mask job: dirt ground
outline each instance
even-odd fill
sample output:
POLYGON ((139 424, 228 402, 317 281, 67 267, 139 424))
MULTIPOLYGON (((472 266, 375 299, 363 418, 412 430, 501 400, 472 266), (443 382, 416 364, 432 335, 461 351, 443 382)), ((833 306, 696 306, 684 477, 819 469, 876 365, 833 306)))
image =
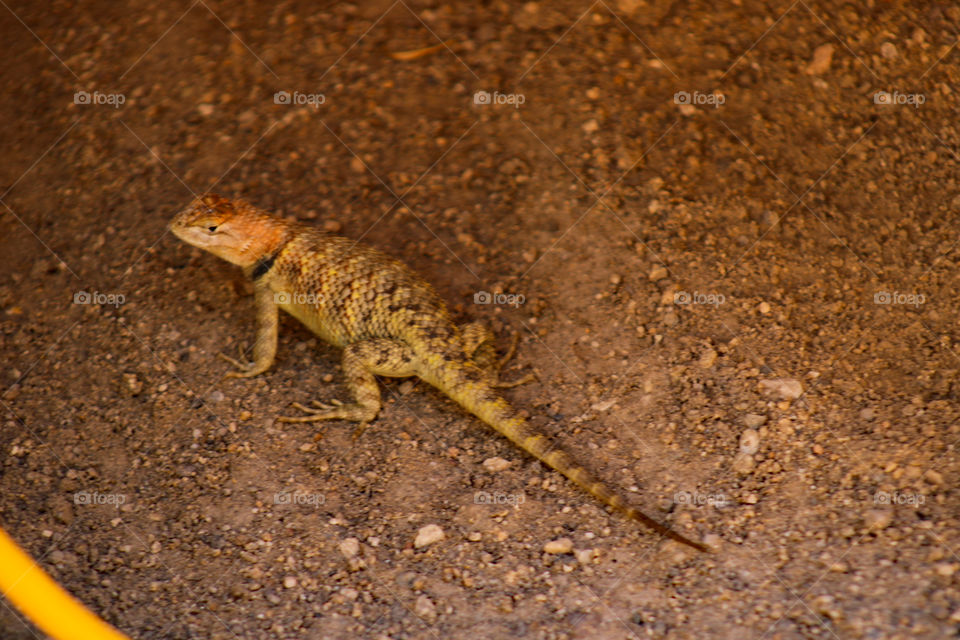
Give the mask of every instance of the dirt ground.
MULTIPOLYGON (((133 638, 940 638, 960 636, 958 474, 960 334, 954 322, 958 283, 958 8, 949 2, 645 2, 638 0, 515 2, 226 3, 197 0, 191 3, 11 2, 0 9, 3 152, 0 156, 0 376, 0 523, 70 592, 133 638), (355 442, 353 424, 274 424, 296 402, 343 397, 338 352, 284 317, 277 364, 256 380, 223 380, 228 366, 215 355, 250 348, 254 330, 251 288, 237 269, 174 239, 164 225, 196 193, 211 189, 364 241, 408 262, 436 286, 462 320, 488 321, 506 348, 513 332, 522 338, 507 378, 534 372, 539 380, 506 392, 541 427, 650 514, 716 549, 708 555, 687 550, 613 514, 421 382, 384 379, 385 406, 378 420, 355 442)), ((43 637, 4 601, 0 616, 2 638, 43 637)))

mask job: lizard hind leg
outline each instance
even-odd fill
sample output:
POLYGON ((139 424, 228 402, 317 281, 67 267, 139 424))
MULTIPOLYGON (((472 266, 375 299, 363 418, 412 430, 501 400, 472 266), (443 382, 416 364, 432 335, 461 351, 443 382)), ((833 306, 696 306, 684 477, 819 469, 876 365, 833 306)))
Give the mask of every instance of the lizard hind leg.
POLYGON ((511 388, 535 380, 535 376, 531 373, 516 381, 506 382, 500 380, 500 370, 514 355, 519 338, 519 333, 514 333, 511 343, 505 355, 498 359, 495 347, 495 336, 487 326, 479 322, 472 322, 463 326, 462 331, 465 352, 470 359, 487 374, 491 385, 497 388, 511 388))
POLYGON ((350 344, 343 351, 342 366, 346 384, 353 396, 354 402, 344 403, 334 400, 324 403, 313 401, 314 408, 297 403, 293 405, 307 415, 278 417, 277 422, 294 423, 312 422, 326 420, 345 420, 361 423, 354 437, 359 436, 365 426, 377 416, 381 407, 381 394, 375 375, 394 377, 406 377, 415 375, 413 351, 403 342, 389 339, 370 339, 350 344))

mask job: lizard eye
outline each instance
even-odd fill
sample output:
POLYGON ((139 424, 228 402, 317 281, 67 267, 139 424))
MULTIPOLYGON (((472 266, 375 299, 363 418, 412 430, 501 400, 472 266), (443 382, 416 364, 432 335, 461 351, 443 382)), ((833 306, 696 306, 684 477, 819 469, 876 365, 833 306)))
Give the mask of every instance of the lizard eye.
POLYGON ((213 233, 215 233, 218 227, 215 225, 208 227, 208 231, 212 234, 213 233))

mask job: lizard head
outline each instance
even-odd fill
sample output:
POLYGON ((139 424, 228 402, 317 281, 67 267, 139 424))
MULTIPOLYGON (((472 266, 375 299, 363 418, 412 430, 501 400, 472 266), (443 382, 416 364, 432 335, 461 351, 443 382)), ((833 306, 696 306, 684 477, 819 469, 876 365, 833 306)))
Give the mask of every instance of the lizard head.
POLYGON ((232 263, 244 267, 251 267, 263 256, 269 254, 284 241, 286 234, 286 221, 261 211, 241 200, 233 200, 214 194, 206 194, 194 200, 186 209, 176 215, 169 225, 170 230, 180 239, 232 263))

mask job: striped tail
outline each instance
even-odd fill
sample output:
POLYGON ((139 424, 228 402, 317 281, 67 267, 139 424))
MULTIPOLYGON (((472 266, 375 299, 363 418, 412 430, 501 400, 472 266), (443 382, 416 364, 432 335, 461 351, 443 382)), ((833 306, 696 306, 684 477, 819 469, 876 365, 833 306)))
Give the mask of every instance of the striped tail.
POLYGON ((519 415, 513 407, 492 388, 483 383, 472 384, 457 380, 458 384, 436 385, 467 410, 491 426, 518 446, 565 476, 588 493, 607 505, 664 536, 704 552, 709 551, 704 545, 689 539, 631 506, 616 492, 576 462, 547 436, 536 431, 529 422, 519 415))

